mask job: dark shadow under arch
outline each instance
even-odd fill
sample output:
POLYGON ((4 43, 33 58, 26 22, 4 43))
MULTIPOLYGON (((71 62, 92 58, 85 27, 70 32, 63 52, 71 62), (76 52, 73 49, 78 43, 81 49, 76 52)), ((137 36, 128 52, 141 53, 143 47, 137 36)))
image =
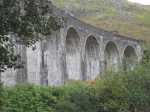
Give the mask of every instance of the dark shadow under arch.
POLYGON ((123 69, 126 70, 133 70, 133 69, 135 66, 137 62, 137 55, 134 48, 131 46, 127 46, 124 51, 123 58, 123 69))
POLYGON ((99 51, 100 53, 99 49, 99 45, 95 37, 91 36, 89 37, 88 38, 86 42, 85 49, 85 53, 86 69, 86 79, 88 80, 92 80, 96 78, 100 73, 100 60, 99 51))
POLYGON ((105 53, 105 65, 106 71, 118 71, 119 67, 119 52, 115 43, 111 41, 109 42, 108 42, 105 48, 104 55, 105 53))
POLYGON ((66 68, 67 78, 71 80, 77 80, 81 79, 81 62, 80 47, 80 39, 79 35, 75 29, 74 28, 70 28, 67 32, 66 41, 66 68))

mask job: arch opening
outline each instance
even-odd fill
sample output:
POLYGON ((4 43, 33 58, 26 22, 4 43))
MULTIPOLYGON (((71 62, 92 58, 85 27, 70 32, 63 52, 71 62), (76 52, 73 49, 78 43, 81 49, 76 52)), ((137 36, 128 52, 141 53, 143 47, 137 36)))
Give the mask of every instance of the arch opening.
POLYGON ((105 67, 106 71, 115 71, 115 72, 119 70, 119 52, 117 48, 117 47, 114 42, 108 42, 105 48, 105 67))
POLYGON ((95 37, 91 36, 89 37, 88 38, 86 42, 85 48, 85 52, 86 68, 86 79, 88 80, 92 80, 96 78, 100 73, 100 62, 99 49, 99 45, 95 37))
POLYGON ((137 62, 137 56, 134 48, 130 46, 127 46, 125 50, 124 49, 123 62, 123 69, 126 70, 133 70, 137 62))
POLYGON ((80 80, 81 78, 81 62, 80 47, 80 38, 77 32, 74 28, 70 28, 67 33, 66 40, 66 66, 67 78, 70 80, 80 80))

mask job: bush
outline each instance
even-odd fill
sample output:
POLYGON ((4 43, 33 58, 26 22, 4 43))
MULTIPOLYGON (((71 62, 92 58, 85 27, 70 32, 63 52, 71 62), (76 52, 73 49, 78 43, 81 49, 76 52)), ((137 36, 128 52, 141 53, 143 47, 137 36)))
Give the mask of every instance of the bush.
POLYGON ((105 75, 101 80, 97 81, 97 95, 99 98, 99 107, 105 111, 103 112, 149 112, 150 102, 150 69, 147 69, 143 66, 138 66, 140 67, 136 67, 134 71, 118 73, 110 73, 105 75))
POLYGON ((57 112, 96 112, 96 106, 97 100, 95 96, 95 88, 94 88, 90 86, 85 83, 79 82, 75 83, 71 83, 70 85, 70 83, 64 86, 63 88, 65 92, 65 94, 63 98, 58 103, 56 106, 56 108, 57 112))
POLYGON ((103 112, 122 112, 122 111, 126 112, 128 109, 128 98, 127 94, 128 92, 124 83, 123 76, 121 74, 113 73, 108 73, 99 80, 97 81, 96 88, 97 91, 96 91, 98 98, 98 100, 99 110, 103 110, 103 112))
POLYGON ((4 107, 4 112, 91 112, 96 111, 96 103, 95 92, 95 88, 92 87, 82 82, 76 82, 74 83, 69 83, 65 85, 60 87, 56 87, 52 88, 48 87, 37 86, 29 84, 23 84, 17 85, 14 87, 9 88, 5 88, 5 93, 6 101, 4 107))
POLYGON ((5 105, 5 109, 4 112, 54 112, 53 107, 55 106, 57 98, 56 97, 52 95, 51 88, 45 87, 36 86, 27 84, 25 85, 18 85, 12 88, 6 88, 7 94, 7 100, 5 105))
POLYGON ((149 87, 150 83, 150 69, 146 68, 144 67, 146 66, 140 66, 139 68, 138 66, 136 70, 131 72, 127 74, 126 80, 127 84, 126 86, 129 92, 128 96, 129 98, 130 109, 134 110, 138 110, 140 112, 148 112, 150 105, 150 85, 149 87))

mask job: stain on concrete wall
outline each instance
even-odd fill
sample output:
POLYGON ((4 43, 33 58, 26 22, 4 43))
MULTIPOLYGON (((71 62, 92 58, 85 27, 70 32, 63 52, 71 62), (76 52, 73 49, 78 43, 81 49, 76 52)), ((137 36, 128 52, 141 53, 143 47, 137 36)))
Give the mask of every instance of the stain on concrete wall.
POLYGON ((135 66, 138 62, 138 58, 136 53, 133 47, 131 46, 127 46, 124 51, 124 56, 123 54, 124 58, 123 56, 123 62, 124 70, 130 70, 128 69, 133 70, 135 66))
POLYGON ((80 45, 80 38, 78 34, 75 29, 71 28, 70 28, 67 33, 66 40, 66 66, 68 78, 69 80, 73 79, 76 80, 80 80, 81 78, 81 60, 80 45))
POLYGON ((119 52, 116 45, 114 45, 116 44, 112 42, 108 42, 105 48, 105 58, 106 70, 111 71, 118 71, 119 65, 119 52))
POLYGON ((88 37, 88 38, 86 42, 85 53, 86 57, 85 55, 86 65, 86 72, 87 80, 94 80, 100 73, 101 68, 100 67, 100 57, 99 52, 100 52, 99 48, 100 48, 98 43, 95 37, 92 36, 88 37))

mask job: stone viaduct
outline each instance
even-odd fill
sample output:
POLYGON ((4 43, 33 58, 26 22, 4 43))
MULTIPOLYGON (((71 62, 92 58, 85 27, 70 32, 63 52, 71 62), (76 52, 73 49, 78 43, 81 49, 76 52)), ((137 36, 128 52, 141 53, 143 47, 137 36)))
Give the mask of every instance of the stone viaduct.
POLYGON ((33 47, 27 48, 23 45, 17 45, 17 51, 21 55, 21 59, 24 63, 24 68, 19 69, 15 70, 11 69, 2 74, 2 81, 7 85, 13 85, 19 82, 26 81, 32 83, 46 85, 58 85, 62 84, 67 80, 93 80, 99 76, 107 70, 117 71, 121 69, 133 68, 135 64, 136 64, 141 60, 142 56, 142 50, 141 46, 140 41, 123 36, 113 32, 111 32, 101 29, 95 27, 80 21, 70 14, 63 11, 58 12, 65 17, 65 20, 62 28, 46 38, 46 39, 36 43, 33 47))

